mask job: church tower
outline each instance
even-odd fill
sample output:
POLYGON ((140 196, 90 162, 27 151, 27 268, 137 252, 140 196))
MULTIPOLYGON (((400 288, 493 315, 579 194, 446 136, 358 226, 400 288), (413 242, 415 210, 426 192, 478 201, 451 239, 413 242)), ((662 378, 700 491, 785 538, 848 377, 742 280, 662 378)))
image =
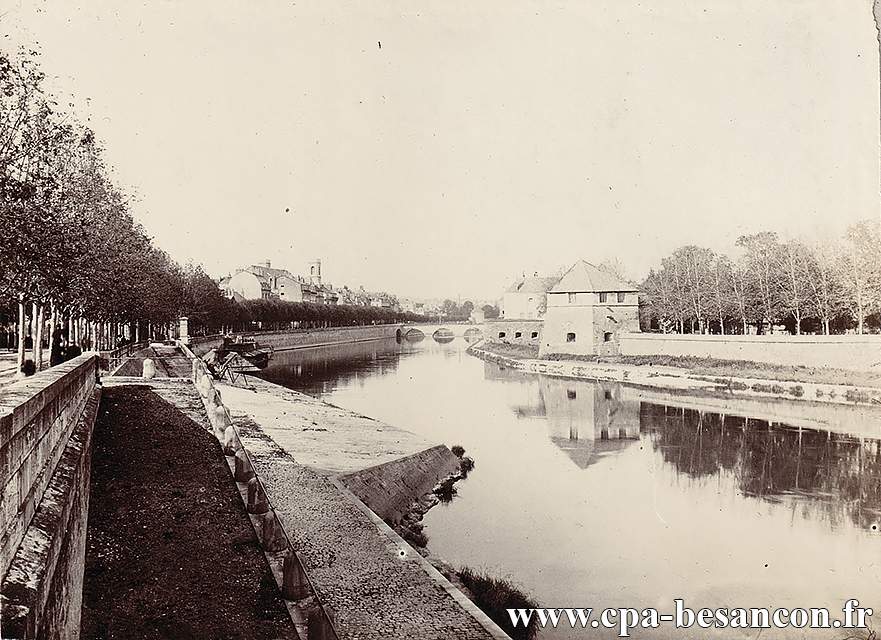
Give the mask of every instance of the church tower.
POLYGON ((321 259, 316 259, 308 264, 308 268, 309 282, 314 285, 321 286, 321 259))

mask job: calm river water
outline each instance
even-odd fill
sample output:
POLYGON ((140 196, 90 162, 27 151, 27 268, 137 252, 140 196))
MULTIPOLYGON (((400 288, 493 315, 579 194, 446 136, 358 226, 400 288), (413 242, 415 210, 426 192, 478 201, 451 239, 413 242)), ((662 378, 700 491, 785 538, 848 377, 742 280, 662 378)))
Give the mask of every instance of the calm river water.
MULTIPOLYGON (((276 353, 263 377, 447 444, 462 444, 477 466, 451 503, 434 508, 424 517, 431 551, 453 564, 484 568, 517 581, 544 607, 655 607, 672 613, 674 598, 684 598, 690 607, 839 607, 850 597, 881 611, 881 451, 878 440, 802 429, 688 409, 688 398, 647 393, 620 384, 583 382, 522 374, 466 355, 462 338, 441 346, 428 337, 420 343, 371 342, 348 346, 276 353)), ((558 630, 542 637, 612 637, 611 632, 558 630)), ((765 638, 803 637, 804 631, 789 633, 771 629, 762 633, 765 638)), ((652 637, 709 637, 707 632, 686 634, 667 630, 652 637)), ((826 629, 815 637, 844 639, 848 633, 826 629)), ((731 631, 711 637, 757 637, 731 631)))

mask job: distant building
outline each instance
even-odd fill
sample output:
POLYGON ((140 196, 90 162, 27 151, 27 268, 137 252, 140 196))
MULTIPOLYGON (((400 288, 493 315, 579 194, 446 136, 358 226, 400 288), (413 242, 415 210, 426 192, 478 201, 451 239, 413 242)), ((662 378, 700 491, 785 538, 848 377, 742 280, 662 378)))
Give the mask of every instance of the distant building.
POLYGON ((272 291, 268 280, 248 270, 240 270, 233 275, 221 281, 221 285, 228 297, 243 300, 268 299, 272 297, 272 291))
POLYGON ((262 264, 252 265, 239 270, 233 275, 220 281, 220 287, 228 297, 241 300, 266 299, 276 299, 294 302, 303 302, 327 304, 338 304, 339 297, 332 287, 321 283, 321 266, 320 259, 309 263, 310 277, 308 281, 300 276, 296 276, 286 269, 273 268, 270 261, 266 260, 262 264))
POLYGON ((540 355, 556 353, 589 355, 593 354, 610 355, 618 353, 619 336, 623 333, 639 331, 638 306, 638 288, 614 275, 585 261, 579 261, 572 266, 547 293, 547 306, 541 338, 540 355))
POLYGON ((535 319, 540 318, 544 315, 547 304, 547 294, 560 278, 556 277, 541 277, 537 273, 532 276, 523 276, 514 283, 504 292, 502 301, 501 316, 506 319, 535 319))

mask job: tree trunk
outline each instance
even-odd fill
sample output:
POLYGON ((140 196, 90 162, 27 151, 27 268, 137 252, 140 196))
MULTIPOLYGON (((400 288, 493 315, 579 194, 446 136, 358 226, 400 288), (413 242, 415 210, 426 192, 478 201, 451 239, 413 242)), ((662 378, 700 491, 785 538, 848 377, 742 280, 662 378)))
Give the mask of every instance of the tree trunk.
POLYGON ((36 364, 37 335, 37 328, 38 306, 37 302, 33 302, 31 310, 31 329, 32 351, 32 358, 36 364))
POLYGON ((37 371, 43 370, 43 347, 42 343, 43 339, 44 323, 45 305, 40 303, 37 307, 37 323, 36 338, 34 342, 34 359, 37 371))
POLYGON ((58 321, 58 313, 54 302, 51 302, 50 311, 49 344, 48 348, 50 360, 50 367, 54 365, 51 360, 56 338, 56 332, 55 328, 58 321))
POLYGON ((864 332, 864 314, 863 307, 861 299, 858 303, 858 319, 857 317, 858 325, 858 332, 861 336, 864 332))
POLYGON ((20 373, 25 357, 24 338, 26 331, 26 318, 24 298, 22 294, 19 297, 19 312, 17 344, 17 362, 18 370, 20 373))

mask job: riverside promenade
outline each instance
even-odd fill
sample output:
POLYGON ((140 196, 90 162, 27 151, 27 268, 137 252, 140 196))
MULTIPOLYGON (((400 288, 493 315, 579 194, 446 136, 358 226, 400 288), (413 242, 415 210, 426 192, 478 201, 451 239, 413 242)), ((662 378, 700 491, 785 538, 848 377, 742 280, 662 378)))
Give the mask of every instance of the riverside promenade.
MULTIPOLYGON (((147 380, 133 376, 105 377, 107 387, 134 385, 147 389, 222 441, 233 483, 239 491, 299 637, 353 640, 370 638, 444 640, 450 639, 501 639, 509 637, 346 486, 345 478, 365 472, 360 485, 373 483, 382 497, 397 498, 417 483, 376 472, 391 463, 414 461, 414 474, 424 473, 427 460, 454 458, 448 449, 408 432, 249 376, 245 388, 214 382, 199 362, 190 361, 192 375, 184 377, 178 351, 166 353, 174 362, 166 368, 157 363, 157 378, 147 380), (192 371, 199 371, 193 385, 192 371)), ((147 354, 138 353, 138 365, 147 354)))
POLYGON ((418 638, 425 639, 508 638, 496 625, 353 494, 336 477, 337 473, 354 472, 423 451, 432 444, 416 435, 264 381, 248 376, 249 389, 218 385, 244 448, 251 453, 256 473, 265 486, 268 497, 285 528, 320 601, 333 613, 333 625, 340 638, 418 638))

